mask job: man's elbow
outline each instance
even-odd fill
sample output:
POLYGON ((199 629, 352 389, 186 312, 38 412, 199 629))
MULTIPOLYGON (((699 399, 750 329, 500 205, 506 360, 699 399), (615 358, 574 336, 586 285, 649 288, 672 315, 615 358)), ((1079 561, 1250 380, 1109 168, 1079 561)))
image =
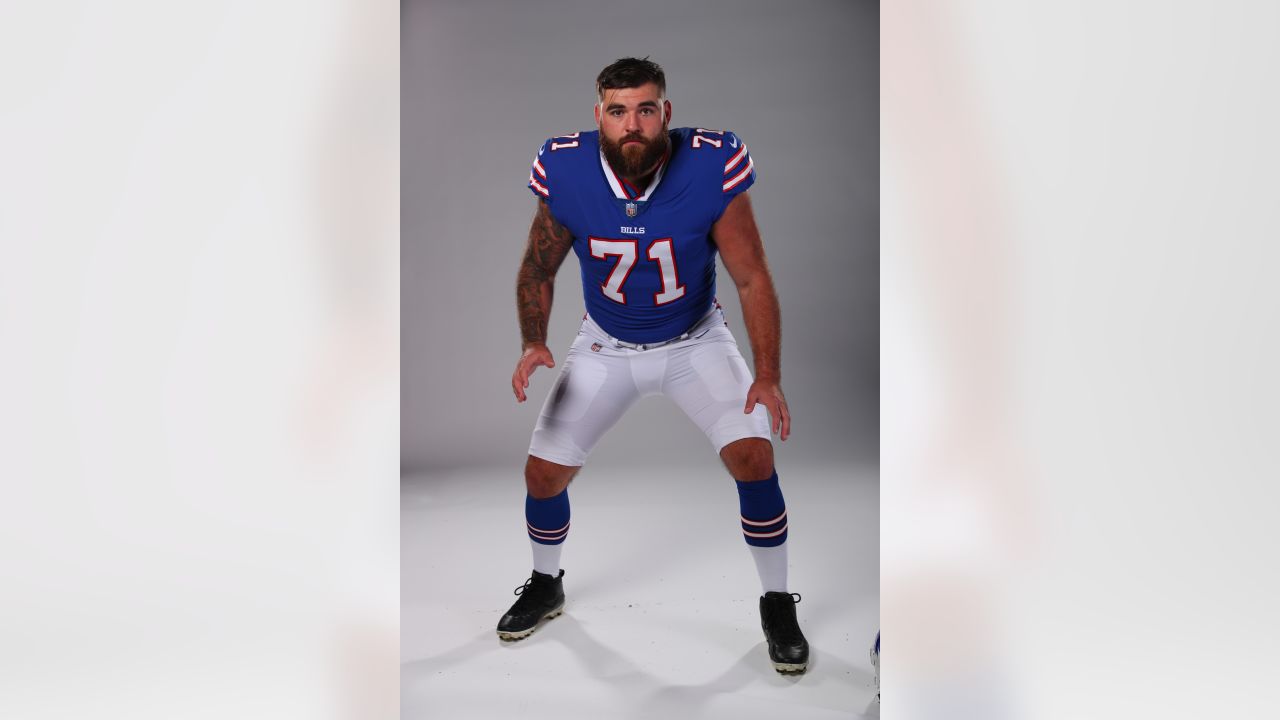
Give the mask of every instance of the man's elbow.
POLYGON ((547 282, 551 275, 543 268, 535 263, 526 263, 521 265, 517 275, 517 280, 521 282, 529 282, 538 283, 547 282))
POLYGON ((747 273, 742 273, 734 277, 735 284, 740 294, 763 291, 767 292, 772 286, 771 280, 767 271, 763 270, 758 270, 747 273))

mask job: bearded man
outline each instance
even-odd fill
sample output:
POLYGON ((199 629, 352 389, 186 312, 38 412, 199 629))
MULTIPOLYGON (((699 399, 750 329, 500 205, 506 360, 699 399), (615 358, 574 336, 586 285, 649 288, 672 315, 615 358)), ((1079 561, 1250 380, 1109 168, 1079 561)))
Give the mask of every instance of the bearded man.
POLYGON ((799 596, 787 590, 787 513, 775 466, 771 432, 785 442, 790 433, 790 415, 780 385, 780 315, 778 302, 747 192, 756 179, 753 160, 739 137, 726 130, 669 127, 672 112, 662 68, 647 59, 623 58, 605 68, 597 77, 596 130, 549 138, 535 157, 527 186, 539 198, 516 288, 522 351, 511 380, 516 401, 525 402, 530 377, 539 366, 556 367, 546 340, 555 276, 571 248, 579 260, 587 313, 534 428, 525 470, 527 531, 533 552, 533 574, 515 593, 521 597, 497 624, 498 636, 517 641, 563 611, 565 603, 560 556, 570 528, 568 485, 602 435, 641 397, 660 394, 672 400, 707 437, 737 485, 743 537, 755 560, 762 588, 759 607, 770 659, 778 672, 804 672, 810 649, 795 617, 799 596), (737 288, 754 360, 754 378, 715 299, 717 253, 737 288))

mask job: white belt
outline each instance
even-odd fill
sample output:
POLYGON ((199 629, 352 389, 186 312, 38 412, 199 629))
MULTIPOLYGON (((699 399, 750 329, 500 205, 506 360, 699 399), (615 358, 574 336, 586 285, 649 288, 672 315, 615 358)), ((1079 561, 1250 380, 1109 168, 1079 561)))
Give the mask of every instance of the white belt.
POLYGON ((623 348, 643 351, 656 348, 684 340, 692 336, 692 331, 688 331, 679 336, 663 341, 652 343, 643 344, 631 343, 609 336, 610 342, 619 348, 623 348))

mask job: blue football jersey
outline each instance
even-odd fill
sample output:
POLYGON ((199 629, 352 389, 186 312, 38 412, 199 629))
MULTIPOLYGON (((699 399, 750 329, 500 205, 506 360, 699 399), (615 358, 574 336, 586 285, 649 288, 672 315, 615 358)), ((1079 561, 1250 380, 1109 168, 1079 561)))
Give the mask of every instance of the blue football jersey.
POLYGON ((715 297, 715 247, 709 232, 734 196, 750 187, 755 179, 754 165, 745 145, 732 132, 692 128, 670 129, 671 151, 648 188, 641 191, 615 175, 600 150, 598 130, 547 139, 535 158, 528 185, 532 192, 547 203, 554 218, 572 233, 579 262, 587 312, 609 335, 628 342, 649 343, 677 337, 695 324, 710 309, 715 297))

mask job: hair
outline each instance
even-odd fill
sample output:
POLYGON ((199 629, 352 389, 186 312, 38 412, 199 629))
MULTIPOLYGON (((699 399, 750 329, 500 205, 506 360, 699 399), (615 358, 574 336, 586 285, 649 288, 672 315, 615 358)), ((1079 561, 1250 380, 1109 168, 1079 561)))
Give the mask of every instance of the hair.
POLYGON ((621 58, 603 69, 597 77, 596 86, 598 99, 603 100, 604 91, 608 89, 635 88, 651 82, 657 85, 661 95, 665 96, 666 89, 665 74, 661 67, 646 57, 641 59, 633 58, 621 58))

